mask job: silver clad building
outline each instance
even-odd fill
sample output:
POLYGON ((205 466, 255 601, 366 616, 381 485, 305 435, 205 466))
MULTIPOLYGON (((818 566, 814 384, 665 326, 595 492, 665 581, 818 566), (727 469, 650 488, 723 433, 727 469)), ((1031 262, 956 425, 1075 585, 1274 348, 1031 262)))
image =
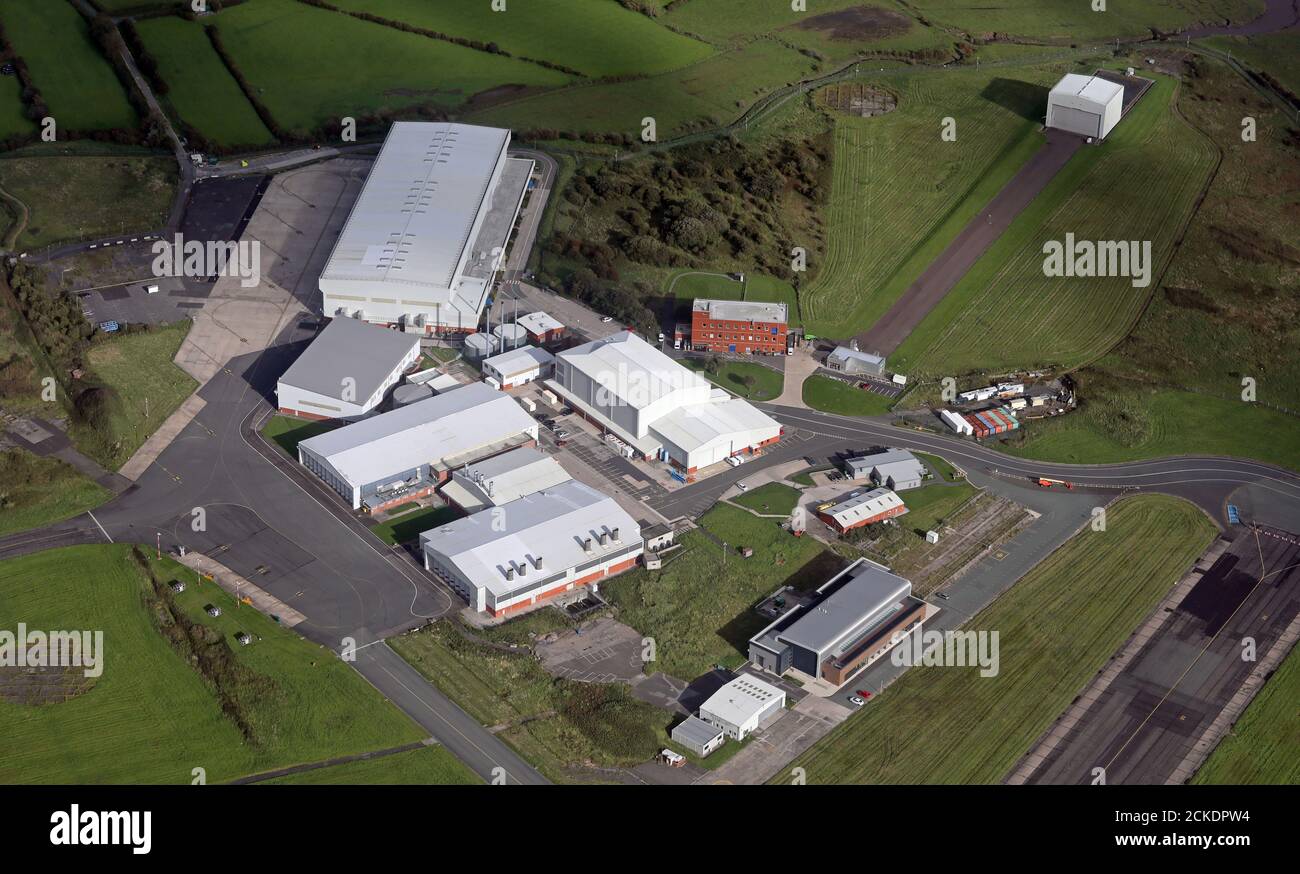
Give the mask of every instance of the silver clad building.
POLYGON ((440 122, 397 122, 392 128, 319 279, 325 315, 345 315, 422 334, 475 331, 533 171, 533 161, 508 157, 510 133, 504 129, 440 122))
POLYGON ((1116 83, 1099 77, 1067 73, 1049 92, 1046 125, 1096 139, 1104 138, 1120 120, 1122 114, 1124 87, 1116 83))
POLYGON ((386 393, 420 357, 419 338, 347 318, 333 319, 282 376, 277 385, 277 405, 282 413, 312 419, 357 419, 369 414, 384 398, 386 393))
POLYGON ((343 427, 298 443, 299 461, 341 495, 355 509, 381 510, 403 501, 426 496, 449 477, 453 469, 536 441, 538 425, 514 399, 481 383, 474 383, 343 427))

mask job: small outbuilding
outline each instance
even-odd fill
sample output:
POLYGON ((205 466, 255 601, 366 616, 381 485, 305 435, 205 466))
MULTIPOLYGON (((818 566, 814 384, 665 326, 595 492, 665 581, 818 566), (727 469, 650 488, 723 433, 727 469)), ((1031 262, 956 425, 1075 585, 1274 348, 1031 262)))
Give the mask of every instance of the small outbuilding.
POLYGON ((726 735, 739 741, 754 731, 770 716, 780 711, 785 705, 786 692, 749 674, 741 674, 723 686, 700 707, 699 719, 723 731, 726 735))
POLYGON ((695 716, 691 716, 671 730, 671 736, 674 741, 701 758, 706 757, 722 745, 727 740, 723 730, 695 716))

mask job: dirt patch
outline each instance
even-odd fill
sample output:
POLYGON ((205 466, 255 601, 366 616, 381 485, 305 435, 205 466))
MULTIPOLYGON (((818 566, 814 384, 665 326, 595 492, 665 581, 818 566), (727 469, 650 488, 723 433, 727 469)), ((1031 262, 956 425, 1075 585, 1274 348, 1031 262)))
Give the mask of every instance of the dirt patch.
POLYGON ((816 97, 817 105, 831 111, 848 115, 865 118, 883 115, 896 109, 898 103, 896 95, 886 90, 870 86, 863 83, 840 83, 826 86, 818 91, 816 97))
POLYGON ((900 12, 869 6, 860 6, 814 16, 794 26, 798 29, 816 31, 834 40, 853 41, 866 41, 882 39, 906 33, 912 27, 912 19, 900 12))
POLYGON ((83 667, 4 667, 0 669, 0 700, 26 706, 36 706, 64 702, 88 691, 94 682, 93 678, 86 677, 83 667))
POLYGON ((464 105, 458 109, 458 114, 464 115, 503 103, 549 90, 543 87, 514 84, 506 84, 484 90, 471 95, 464 105))

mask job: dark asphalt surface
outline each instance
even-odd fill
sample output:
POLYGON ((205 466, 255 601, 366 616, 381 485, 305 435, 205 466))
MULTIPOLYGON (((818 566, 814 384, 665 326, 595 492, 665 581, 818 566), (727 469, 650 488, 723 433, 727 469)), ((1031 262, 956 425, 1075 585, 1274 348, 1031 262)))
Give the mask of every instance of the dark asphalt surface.
POLYGON ((1271 531, 1236 526, 1232 546, 1201 577, 1152 638, 1098 698, 1025 782, 1053 784, 1088 784, 1094 782, 1093 768, 1104 767, 1106 784, 1161 784, 1169 781, 1257 664, 1242 658, 1242 638, 1253 638, 1260 658, 1276 643, 1300 608, 1300 543, 1271 531))
POLYGON ((894 351, 993 244, 1023 210, 1047 185, 1084 143, 1080 136, 1048 128, 1043 145, 975 218, 971 220, 950 244, 872 327, 858 336, 861 349, 888 356, 894 351))

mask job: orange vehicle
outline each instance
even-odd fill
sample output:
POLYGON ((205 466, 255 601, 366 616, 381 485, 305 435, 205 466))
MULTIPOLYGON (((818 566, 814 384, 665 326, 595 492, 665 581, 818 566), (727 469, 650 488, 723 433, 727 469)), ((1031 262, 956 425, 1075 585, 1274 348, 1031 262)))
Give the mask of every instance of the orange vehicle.
POLYGON ((1038 485, 1043 488, 1048 488, 1059 487, 1072 490, 1074 487, 1072 483, 1063 480, 1039 477, 1035 480, 1038 485))

